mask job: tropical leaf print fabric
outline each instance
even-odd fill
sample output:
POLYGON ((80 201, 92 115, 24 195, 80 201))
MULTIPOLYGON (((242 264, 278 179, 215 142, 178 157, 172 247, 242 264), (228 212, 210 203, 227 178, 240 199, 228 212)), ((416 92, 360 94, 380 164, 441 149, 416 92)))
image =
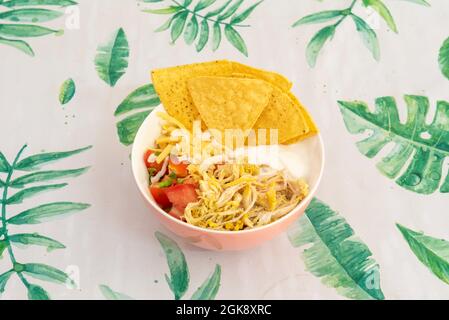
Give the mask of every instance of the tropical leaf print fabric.
POLYGON ((445 0, 384 0, 300 1, 278 0, 0 0, 0 199, 0 299, 106 299, 110 300, 155 299, 199 300, 216 299, 447 299, 449 295, 449 217, 447 213, 449 185, 449 32, 447 28, 449 5, 445 0), (140 197, 131 172, 130 151, 140 124, 161 102, 150 80, 151 69, 222 59, 226 59, 281 73, 293 82, 292 89, 317 122, 325 147, 325 173, 316 195, 305 213, 286 232, 259 247, 240 252, 202 251, 162 227, 140 197))

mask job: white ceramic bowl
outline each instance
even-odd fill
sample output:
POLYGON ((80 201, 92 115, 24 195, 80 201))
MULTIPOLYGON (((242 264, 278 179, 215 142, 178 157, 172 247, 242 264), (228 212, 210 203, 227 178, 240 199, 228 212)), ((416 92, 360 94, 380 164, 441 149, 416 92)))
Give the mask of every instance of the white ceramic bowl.
MULTIPOLYGON (((196 227, 188 224, 171 216, 158 207, 149 190, 149 175, 143 160, 143 156, 148 147, 154 146, 154 141, 160 134, 160 120, 155 113, 164 110, 163 106, 158 106, 145 120, 140 127, 136 136, 132 150, 132 170, 137 185, 151 212, 170 230, 192 244, 206 249, 219 250, 240 250, 252 247, 270 239, 283 231, 304 212, 316 192, 322 176, 324 165, 324 149, 322 140, 319 134, 292 145, 278 146, 282 163, 294 177, 305 179, 309 185, 310 193, 296 208, 286 215, 272 223, 255 229, 238 231, 218 231, 196 227)), ((267 163, 277 167, 274 159, 270 156, 273 150, 267 150, 264 159, 268 160, 267 163)))

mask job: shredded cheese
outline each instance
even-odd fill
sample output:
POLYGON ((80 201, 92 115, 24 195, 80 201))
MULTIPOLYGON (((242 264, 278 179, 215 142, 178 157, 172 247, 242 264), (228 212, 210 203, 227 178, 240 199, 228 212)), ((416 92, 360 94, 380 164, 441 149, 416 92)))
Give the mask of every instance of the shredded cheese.
POLYGON ((157 115, 161 118, 165 120, 174 124, 180 128, 187 131, 186 127, 184 125, 174 118, 165 113, 161 112, 158 112, 157 115))
POLYGON ((235 186, 242 183, 247 183, 255 181, 255 178, 250 176, 248 177, 244 177, 246 176, 242 177, 241 177, 231 182, 225 184, 224 187, 224 188, 228 188, 234 186, 235 186))
POLYGON ((156 141, 157 144, 172 143, 178 143, 181 139, 180 137, 176 137, 160 136, 156 141))
POLYGON ((173 147, 173 145, 169 144, 171 145, 167 145, 164 149, 159 155, 156 159, 156 162, 159 164, 163 162, 165 158, 169 155, 171 150, 173 147))

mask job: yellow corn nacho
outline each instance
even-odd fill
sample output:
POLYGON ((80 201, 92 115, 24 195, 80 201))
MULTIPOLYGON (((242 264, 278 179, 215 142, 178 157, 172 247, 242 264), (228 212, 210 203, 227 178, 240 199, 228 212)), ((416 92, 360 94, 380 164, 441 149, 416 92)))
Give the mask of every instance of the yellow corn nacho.
POLYGON ((188 88, 194 103, 199 112, 201 118, 209 129, 217 129, 223 133, 227 129, 233 129, 248 130, 252 128, 270 100, 272 92, 272 86, 265 81, 257 79, 231 78, 229 77, 196 77, 188 81, 188 88))
POLYGON ((310 115, 290 90, 292 85, 288 79, 277 73, 255 68, 236 62, 225 60, 220 60, 211 62, 198 63, 154 70, 151 75, 154 87, 168 114, 176 119, 190 131, 194 121, 200 119, 210 128, 222 130, 233 127, 233 129, 268 129, 265 143, 270 143, 270 129, 278 129, 278 142, 284 144, 291 144, 316 134, 318 130, 310 115), (269 87, 270 91, 270 97, 263 109, 259 109, 269 87), (188 83, 195 87, 196 102, 193 98, 188 83), (216 97, 214 98, 210 89, 216 90, 216 97), (253 96, 246 101, 245 101, 246 96, 253 96), (257 104, 250 106, 249 102, 257 104), (197 77, 202 79, 196 82, 197 77), (230 90, 226 94, 224 90, 230 90), (201 90, 199 84, 204 88, 201 90), (205 91, 200 94, 200 90, 205 91))
POLYGON ((154 70, 152 73, 152 81, 161 101, 169 115, 177 119, 188 129, 192 128, 193 121, 199 118, 199 113, 194 105, 187 87, 187 81, 192 78, 203 76, 229 76, 232 72, 232 66, 230 62, 226 61, 212 61, 214 62, 199 63, 179 66, 154 70))

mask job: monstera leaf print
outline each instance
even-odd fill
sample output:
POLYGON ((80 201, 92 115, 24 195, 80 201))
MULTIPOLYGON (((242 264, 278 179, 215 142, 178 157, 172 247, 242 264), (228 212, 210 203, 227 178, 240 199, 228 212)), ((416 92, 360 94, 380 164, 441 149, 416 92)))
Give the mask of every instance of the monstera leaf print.
POLYGON ((335 289, 343 296, 353 299, 384 299, 380 284, 379 265, 371 258, 372 254, 366 245, 355 236, 353 230, 341 216, 324 203, 317 199, 313 199, 306 211, 305 215, 298 220, 288 231, 289 240, 294 247, 303 248, 302 256, 308 271, 319 277, 324 284, 335 289))
POLYGON ((446 78, 449 79, 449 38, 447 38, 443 43, 439 51, 439 60, 438 58, 440 69, 441 71, 446 78))
MULTIPOLYGON (((354 9, 358 2, 365 7, 373 9, 386 23, 390 29, 396 33, 398 32, 395 21, 388 8, 382 0, 353 0, 348 7, 340 9, 328 10, 313 13, 303 17, 295 22, 291 27, 296 27, 308 24, 315 24, 327 22, 331 23, 318 31, 312 38, 308 44, 306 50, 306 58, 310 67, 315 67, 318 56, 321 50, 327 42, 331 40, 339 26, 349 17, 350 17, 363 43, 376 61, 380 61, 380 52, 377 35, 373 28, 361 17, 354 13, 354 9)), ((412 3, 429 6, 429 3, 423 0, 406 0, 412 3)))
POLYGON ((411 191, 423 194, 430 194, 438 190, 443 193, 449 192, 449 176, 443 177, 443 161, 449 154, 449 103, 445 101, 438 101, 434 118, 430 124, 426 123, 426 117, 429 110, 429 99, 423 96, 406 95, 404 99, 407 106, 407 119, 406 123, 401 123, 394 97, 382 97, 375 100, 376 107, 374 111, 370 111, 365 103, 358 101, 353 102, 339 101, 340 108, 348 131, 353 134, 359 134, 369 130, 370 135, 356 144, 361 153, 370 158, 375 157, 381 149, 390 143, 394 144, 392 151, 385 157, 377 163, 377 167, 381 173, 392 179, 396 179, 396 183, 402 187, 411 191))
POLYGON ((34 56, 34 51, 27 41, 22 39, 38 37, 49 35, 58 35, 63 33, 63 30, 53 29, 39 24, 54 20, 65 14, 61 11, 55 10, 54 7, 60 8, 78 4, 71 0, 4 0, 0 2, 0 44, 13 47, 21 51, 30 56, 34 56))
MULTIPOLYGON (((250 26, 241 23, 246 21, 251 14, 262 1, 257 2, 240 11, 239 10, 244 1, 242 0, 225 0, 214 6, 217 0, 201 0, 194 2, 191 0, 171 0, 171 5, 153 9, 145 9, 144 12, 152 14, 167 15, 172 15, 165 23, 156 30, 156 33, 170 29, 170 35, 173 44, 183 35, 186 44, 191 45, 196 41, 195 47, 197 52, 201 52, 209 41, 212 51, 218 50, 224 34, 228 42, 244 55, 248 57, 248 50, 245 42, 238 30, 250 26)), ((159 1, 144 1, 147 2, 161 2, 159 1)))
MULTIPOLYGON (((45 247, 49 251, 66 248, 63 244, 55 240, 37 233, 11 233, 8 226, 12 225, 19 226, 27 226, 38 224, 89 208, 90 204, 64 201, 47 203, 25 210, 16 214, 11 214, 11 208, 29 198, 41 193, 66 187, 68 183, 50 184, 42 184, 50 181, 59 180, 63 178, 76 177, 86 172, 88 167, 64 170, 41 170, 42 167, 56 161, 73 156, 91 148, 88 147, 65 152, 53 152, 36 154, 20 159, 26 147, 26 144, 18 153, 11 163, 0 151, 0 172, 6 176, 5 180, 1 179, 0 188, 2 192, 1 205, 1 217, 2 227, 0 231, 0 258, 6 250, 12 267, 9 270, 0 275, 0 294, 3 293, 11 276, 16 275, 27 289, 29 299, 38 300, 48 300, 50 296, 45 289, 40 286, 30 283, 29 277, 60 284, 74 286, 75 284, 65 272, 49 265, 38 263, 20 263, 16 257, 13 245, 28 246, 38 246, 45 247), (12 189, 19 190, 10 195, 12 189), (26 172, 20 176, 15 176, 21 172, 26 172)), ((6 263, 5 259, 0 262, 6 263)))

